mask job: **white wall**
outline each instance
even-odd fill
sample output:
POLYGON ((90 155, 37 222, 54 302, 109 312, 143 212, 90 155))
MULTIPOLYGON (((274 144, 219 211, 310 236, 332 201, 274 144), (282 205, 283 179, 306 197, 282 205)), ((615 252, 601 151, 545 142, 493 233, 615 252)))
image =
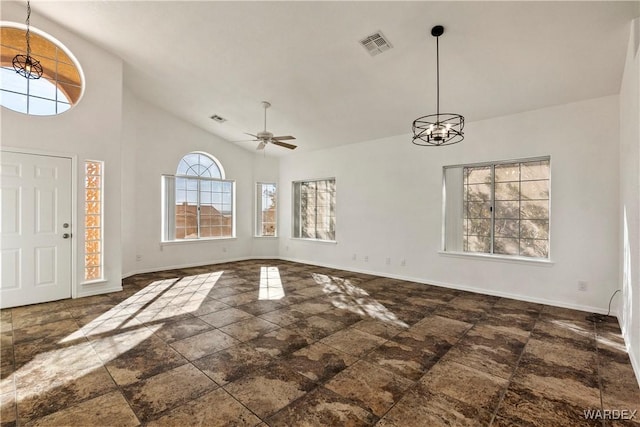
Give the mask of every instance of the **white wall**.
POLYGON ((467 124, 465 129, 466 139, 458 145, 437 148, 413 146, 409 134, 283 158, 280 163, 281 208, 280 213, 280 255, 285 258, 355 270, 360 270, 436 284, 593 311, 606 311, 609 297, 617 284, 618 242, 618 95, 467 124), (441 247, 442 201, 442 167, 446 165, 551 155, 551 265, 492 260, 438 254, 441 247), (336 177, 337 244, 291 239, 291 180, 336 177), (578 281, 588 281, 588 292, 578 292, 578 281), (595 123, 610 123, 612 126, 594 126, 595 123))
POLYGON ((124 215, 131 217, 124 221, 124 231, 130 234, 122 238, 129 246, 126 251, 124 276, 142 272, 214 263, 256 256, 274 256, 277 250, 277 241, 254 239, 255 181, 277 181, 278 167, 277 159, 264 158, 210 134, 144 101, 125 90, 124 144, 134 148, 126 151, 130 158, 122 161, 128 166, 123 171, 123 185, 134 189, 124 191, 128 201, 123 206, 124 215), (236 238, 161 244, 161 174, 175 174, 179 160, 186 154, 194 151, 205 151, 217 158, 225 169, 226 179, 236 180, 236 238), (130 201, 134 203, 133 207, 127 206, 130 201))
POLYGON ((135 174, 137 163, 136 151, 137 135, 137 118, 138 100, 129 89, 125 86, 123 90, 122 123, 123 127, 121 145, 121 174, 122 208, 120 213, 122 225, 122 272, 134 272, 136 268, 136 211, 136 186, 131 184, 136 178, 135 174))
POLYGON ((620 94, 620 169, 619 182, 620 190, 621 240, 619 244, 620 252, 620 287, 622 294, 618 306, 618 316, 636 376, 640 383, 640 118, 640 55, 638 51, 637 42, 640 37, 640 17, 632 22, 626 62, 620 94))
MULTIPOLYGON (((121 289, 121 276, 120 165, 121 157, 120 153, 122 90, 122 60, 80 38, 36 13, 32 13, 31 22, 63 43, 76 57, 84 71, 86 84, 84 96, 77 105, 70 110, 58 116, 41 117, 27 116, 4 108, 0 109, 2 146, 52 153, 62 153, 77 156, 77 224, 73 224, 74 241, 77 251, 75 275, 77 279, 74 295, 81 296, 121 289), (83 215, 84 185, 84 161, 88 159, 105 161, 104 254, 105 275, 106 282, 87 285, 82 284, 84 261, 84 219, 83 215)), ((8 2, 2 4, 2 19, 22 23, 24 19, 24 4, 8 2)))

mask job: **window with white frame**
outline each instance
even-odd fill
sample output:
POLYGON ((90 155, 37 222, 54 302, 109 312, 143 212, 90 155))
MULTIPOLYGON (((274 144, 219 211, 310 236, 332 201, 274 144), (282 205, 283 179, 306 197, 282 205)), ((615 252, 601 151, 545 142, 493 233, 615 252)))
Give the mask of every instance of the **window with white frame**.
POLYGON ((311 239, 333 241, 335 240, 335 197, 336 187, 334 178, 327 179, 293 182, 293 237, 311 239))
POLYGON ((520 160, 452 166, 444 167, 444 250, 450 252, 461 252, 548 259, 550 246, 549 233, 550 209, 550 157, 520 160))
POLYGON ((234 212, 235 186, 234 181, 224 179, 224 170, 218 161, 211 155, 199 152, 194 152, 186 155, 180 160, 175 175, 163 175, 163 206, 164 210, 163 241, 204 239, 215 238, 233 237, 235 232, 234 212))
POLYGON ((276 184, 272 183, 256 183, 256 236, 261 237, 273 237, 277 236, 277 197, 276 184))

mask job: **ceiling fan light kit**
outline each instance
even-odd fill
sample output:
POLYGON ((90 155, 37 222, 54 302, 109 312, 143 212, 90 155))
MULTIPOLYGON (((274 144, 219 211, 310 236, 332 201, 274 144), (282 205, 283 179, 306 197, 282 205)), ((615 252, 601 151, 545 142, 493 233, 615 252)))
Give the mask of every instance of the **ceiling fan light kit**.
POLYGON ((454 113, 440 113, 439 85, 439 38, 444 32, 444 26, 438 25, 432 28, 431 33, 436 39, 437 90, 437 103, 436 114, 427 115, 418 118, 414 121, 412 126, 413 134, 412 142, 417 145, 426 146, 438 146, 451 145, 459 142, 464 139, 464 116, 454 113))
POLYGON ((295 145, 283 142, 281 141, 288 140, 293 140, 296 138, 292 136, 274 136, 272 132, 267 131, 266 122, 266 111, 272 105, 268 102, 263 100, 262 105, 264 109, 264 130, 259 132, 256 134, 245 133, 248 135, 257 138, 254 141, 260 142, 259 143, 255 150, 262 150, 269 144, 280 146, 292 150, 298 147, 295 145))

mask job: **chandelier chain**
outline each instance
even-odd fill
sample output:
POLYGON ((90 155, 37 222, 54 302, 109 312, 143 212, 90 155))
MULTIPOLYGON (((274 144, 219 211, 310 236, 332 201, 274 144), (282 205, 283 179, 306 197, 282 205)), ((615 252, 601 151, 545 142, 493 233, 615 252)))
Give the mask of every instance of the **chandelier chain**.
POLYGON ((439 121, 439 114, 440 116, 439 107, 439 86, 440 88, 439 79, 439 37, 440 36, 436 37, 436 52, 437 72, 437 121, 439 121))
POLYGON ((31 11, 30 2, 31 1, 27 0, 27 7, 26 28, 26 47, 27 57, 29 57, 31 52, 30 45, 30 19, 31 11))

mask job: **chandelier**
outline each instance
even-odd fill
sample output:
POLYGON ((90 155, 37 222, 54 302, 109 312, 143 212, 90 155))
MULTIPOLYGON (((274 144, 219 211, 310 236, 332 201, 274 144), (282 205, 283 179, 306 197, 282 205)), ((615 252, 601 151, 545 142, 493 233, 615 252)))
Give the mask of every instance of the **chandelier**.
POLYGON ((30 39, 30 13, 31 15, 30 1, 27 0, 26 36, 26 55, 16 55, 12 61, 13 67, 16 72, 27 79, 39 79, 43 73, 43 68, 39 61, 31 56, 30 39))
POLYGON ((413 135, 412 142, 417 145, 426 146, 436 146, 451 145, 459 142, 464 139, 464 135, 462 131, 464 127, 464 116, 453 113, 440 113, 439 85, 439 38, 444 32, 444 27, 439 25, 433 27, 430 34, 436 38, 437 89, 437 105, 436 114, 426 115, 415 120, 412 127, 413 131, 413 135))

